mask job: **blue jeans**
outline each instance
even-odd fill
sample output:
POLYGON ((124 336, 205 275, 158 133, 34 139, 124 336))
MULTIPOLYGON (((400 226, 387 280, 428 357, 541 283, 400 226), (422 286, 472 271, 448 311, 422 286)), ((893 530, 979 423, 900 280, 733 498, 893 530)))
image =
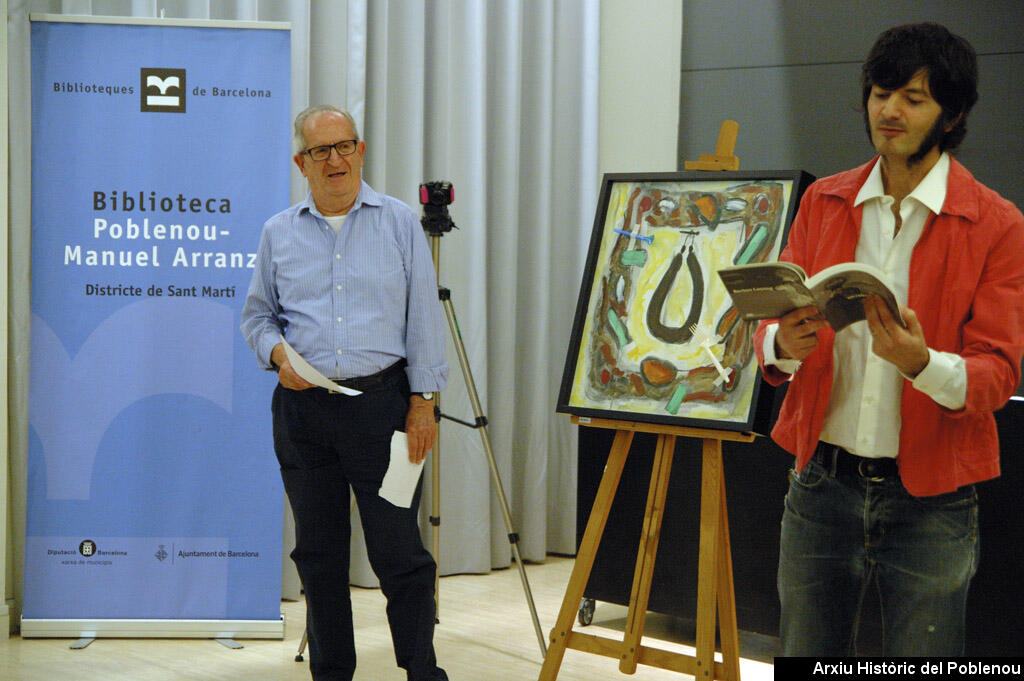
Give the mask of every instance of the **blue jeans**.
POLYGON ((968 588, 977 566, 979 552, 977 495, 973 486, 933 497, 914 497, 905 490, 897 476, 877 480, 846 472, 832 476, 826 468, 812 459, 800 473, 792 472, 782 523, 778 586, 781 603, 780 632, 783 656, 854 656, 861 605, 869 587, 876 588, 880 600, 883 634, 883 656, 960 656, 964 652, 965 613, 968 588))

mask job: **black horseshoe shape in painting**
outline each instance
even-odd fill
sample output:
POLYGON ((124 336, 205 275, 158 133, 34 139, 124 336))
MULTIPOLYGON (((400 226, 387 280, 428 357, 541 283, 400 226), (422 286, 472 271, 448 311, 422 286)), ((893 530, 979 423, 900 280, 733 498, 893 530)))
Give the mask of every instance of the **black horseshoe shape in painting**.
POLYGON ((692 246, 687 246, 686 262, 692 284, 691 304, 688 316, 680 327, 669 327, 661 322, 663 307, 682 264, 683 255, 681 251, 674 256, 666 272, 655 291, 647 311, 646 321, 652 335, 664 342, 676 344, 690 341, 693 335, 690 329, 700 320, 704 295, 704 285, 701 266, 692 246))

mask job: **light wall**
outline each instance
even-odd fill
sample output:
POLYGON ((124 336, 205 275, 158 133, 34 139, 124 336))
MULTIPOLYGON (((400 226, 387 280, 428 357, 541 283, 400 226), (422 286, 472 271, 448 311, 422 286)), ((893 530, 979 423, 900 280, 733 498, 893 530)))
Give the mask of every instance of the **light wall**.
MULTIPOLYGON (((599 130, 600 134, 599 167, 601 173, 622 172, 672 171, 677 169, 677 141, 679 126, 679 90, 683 11, 683 0, 602 0, 601 7, 599 130)), ((709 132, 707 153, 713 153, 718 133, 717 129, 709 132)))
MULTIPOLYGON (((0 421, 0 569, 0 639, 6 638, 10 629, 6 587, 8 576, 12 571, 10 567, 12 551, 8 548, 8 476, 9 466, 7 390, 8 314, 8 268, 8 186, 5 180, 0 186, 0 205, 5 206, 0 216, 0 302, 0 343, 4 349, 0 354, 0 412, 6 416, 0 421)), ((8 167, 8 81, 7 66, 8 43, 6 27, 0 33, 0 53, 3 57, 3 67, 0 71, 0 166, 5 172, 8 167)), ((0 0, 0 15, 7 17, 7 0, 0 0)))

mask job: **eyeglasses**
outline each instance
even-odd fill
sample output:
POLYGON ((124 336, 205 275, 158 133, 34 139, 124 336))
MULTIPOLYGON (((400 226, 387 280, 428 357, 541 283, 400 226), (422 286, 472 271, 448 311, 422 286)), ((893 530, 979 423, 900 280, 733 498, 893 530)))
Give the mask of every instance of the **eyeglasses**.
POLYGON ((308 154, 313 161, 325 161, 330 157, 332 149, 336 150, 340 157, 350 155, 356 151, 358 144, 358 140, 353 139, 351 140, 343 140, 331 145, 323 145, 310 148, 303 151, 301 153, 308 154))

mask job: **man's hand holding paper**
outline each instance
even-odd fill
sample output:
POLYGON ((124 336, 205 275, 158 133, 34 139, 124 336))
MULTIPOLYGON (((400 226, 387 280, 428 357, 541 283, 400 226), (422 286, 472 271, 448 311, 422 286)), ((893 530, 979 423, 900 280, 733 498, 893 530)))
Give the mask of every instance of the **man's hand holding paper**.
POLYGON ((324 376, 298 354, 288 342, 282 339, 281 344, 275 347, 272 353, 272 361, 280 367, 279 374, 279 380, 284 387, 296 390, 302 390, 317 386, 336 392, 351 396, 361 395, 360 391, 341 386, 324 376), (285 355, 285 362, 279 363, 274 356, 281 347, 285 355))
POLYGON ((405 508, 410 507, 423 466, 423 457, 417 462, 413 462, 409 450, 407 434, 396 430, 392 436, 390 462, 388 469, 383 479, 378 495, 397 506, 405 508))

